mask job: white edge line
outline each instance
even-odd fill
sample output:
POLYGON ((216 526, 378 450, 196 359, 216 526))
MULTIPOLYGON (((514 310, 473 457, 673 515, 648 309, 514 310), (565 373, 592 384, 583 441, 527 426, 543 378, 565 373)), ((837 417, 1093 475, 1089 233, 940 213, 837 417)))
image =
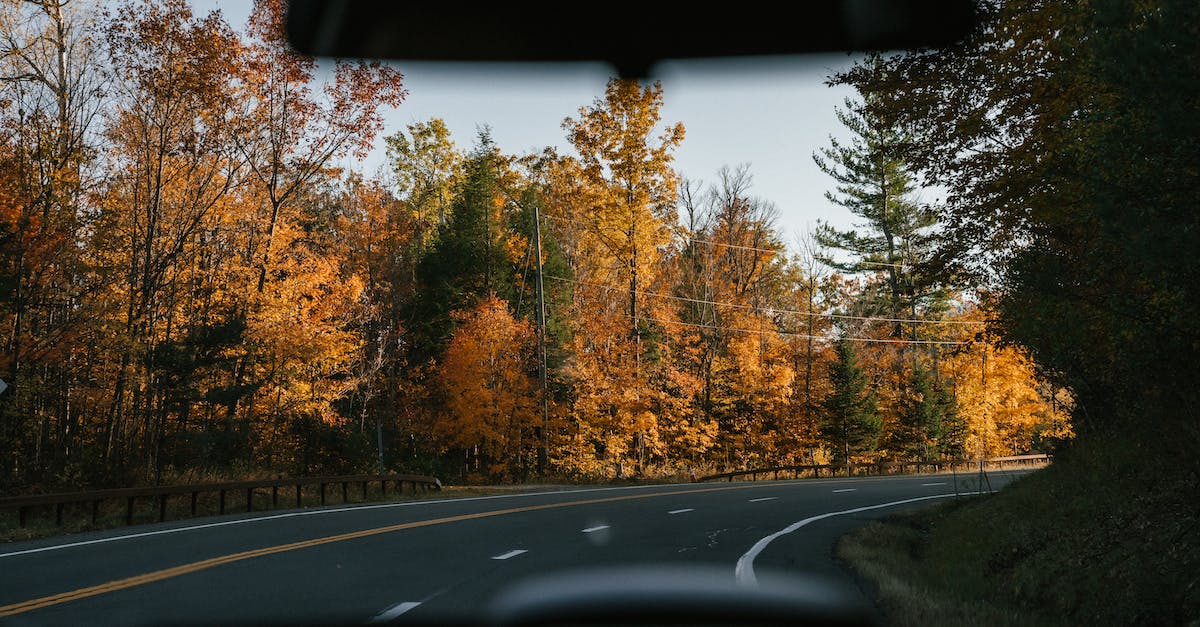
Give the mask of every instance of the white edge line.
POLYGON ((602 530, 610 528, 610 525, 602 525, 583 529, 581 533, 591 533, 602 530))
POLYGON ((401 602, 386 609, 368 621, 368 624, 386 623, 422 604, 419 602, 401 602))
POLYGON ((779 497, 759 497, 761 498, 757 498, 749 499, 748 502, 759 502, 773 500, 777 499, 779 497))
POLYGON ((0 559, 17 556, 133 539, 227 526, 305 516, 313 516, 362 510, 385 509, 444 503, 452 503, 498 499, 558 495, 564 494, 688 486, 693 488, 696 484, 654 484, 639 486, 628 486, 566 490, 456 498, 436 499, 333 508, 324 508, 245 518, 108 537, 91 540, 52 545, 0 554, 0 559))
POLYGON ((854 488, 848 488, 844 489, 837 489, 831 491, 834 493, 842 493, 855 491, 858 489, 854 488))
POLYGON ((506 560, 511 558, 522 554, 527 552, 527 550, 516 549, 500 555, 492 557, 491 559, 496 560, 506 560))
POLYGON ((920 484, 923 486, 939 486, 948 485, 948 482, 932 482, 930 483, 926 483, 920 484))
POLYGON ((745 586, 757 586, 757 581, 753 564, 755 558, 774 540, 784 535, 789 534, 810 523, 828 518, 928 500, 964 495, 982 494, 982 492, 964 492, 957 495, 953 493, 919 497, 834 512, 825 513, 798 521, 781 530, 771 534, 759 540, 744 554, 737 561, 735 569, 735 578, 738 584, 745 586))
POLYGON ((679 509, 666 512, 670 515, 673 515, 685 513, 694 511, 694 508, 685 508, 683 509, 679 509))

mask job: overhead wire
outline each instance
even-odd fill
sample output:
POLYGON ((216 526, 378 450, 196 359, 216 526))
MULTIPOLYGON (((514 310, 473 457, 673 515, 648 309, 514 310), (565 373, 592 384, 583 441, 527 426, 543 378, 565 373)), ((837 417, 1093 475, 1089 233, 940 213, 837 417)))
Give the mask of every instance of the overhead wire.
MULTIPOLYGON (((632 292, 639 295, 700 304, 743 309, 772 313, 777 313, 804 316, 810 316, 872 322, 926 324, 986 325, 984 321, 942 320, 929 320, 858 316, 852 315, 787 309, 774 307, 758 307, 751 305, 706 300, 638 290, 632 292)), ((548 275, 542 275, 546 279, 592 286, 611 291, 630 292, 628 288, 609 285, 601 283, 548 275)))
MULTIPOLYGON (((765 248, 720 242, 712 240, 706 240, 697 238, 687 237, 683 241, 740 250, 777 254, 785 252, 781 249, 765 248)), ((591 226, 582 221, 550 214, 542 213, 541 217, 562 222, 584 226, 591 226)), ((906 264, 896 264, 883 262, 867 261, 863 260, 854 263, 868 265, 886 267, 905 268, 906 264)))

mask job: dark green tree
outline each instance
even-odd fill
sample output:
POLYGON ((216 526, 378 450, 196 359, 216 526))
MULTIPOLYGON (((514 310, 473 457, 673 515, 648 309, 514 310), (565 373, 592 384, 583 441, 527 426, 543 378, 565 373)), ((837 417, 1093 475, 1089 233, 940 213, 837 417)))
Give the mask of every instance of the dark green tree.
POLYGON ((821 437, 832 450, 837 463, 846 463, 853 455, 875 450, 880 432, 880 420, 875 397, 853 346, 849 341, 841 340, 836 345, 836 359, 830 367, 829 375, 833 390, 823 403, 825 415, 820 428, 821 437))
POLYGON ((416 267, 420 293, 414 298, 410 326, 414 333, 413 348, 420 363, 439 354, 453 328, 450 312, 471 308, 481 296, 495 294, 511 302, 515 295, 512 277, 515 268, 506 245, 509 229, 508 179, 512 176, 508 160, 492 142, 488 128, 480 131, 476 146, 465 161, 463 180, 452 201, 447 221, 439 227, 436 241, 416 267))
POLYGON ((1006 340, 1024 346, 1055 385, 1074 390, 1078 431, 1116 433, 1135 440, 1155 439, 1155 446, 1200 472, 1194 449, 1199 440, 1200 318, 1200 215, 1194 207, 1200 176, 1200 82, 1195 79, 1200 60, 1200 4, 1184 1, 1059 3, 1031 1, 979 3, 981 26, 961 44, 943 49, 916 51, 863 63, 833 79, 834 83, 854 86, 863 94, 871 115, 905 131, 910 143, 904 154, 928 183, 947 188, 937 260, 953 271, 990 287, 1001 333, 1006 340))
POLYGON ((957 404, 951 392, 931 375, 928 369, 919 363, 913 370, 903 392, 897 419, 887 436, 887 448, 910 459, 926 462, 934 461, 945 455, 953 456, 961 447, 965 433, 965 422, 958 413, 957 404))
MULTIPOLYGON (((837 118, 853 134, 848 145, 831 138, 830 146, 813 155, 816 165, 836 182, 835 191, 826 191, 826 198, 864 220, 857 228, 841 230, 821 221, 815 233, 818 243, 827 248, 849 253, 851 259, 847 262, 828 255, 820 257, 826 264, 848 273, 885 273, 888 290, 883 295, 882 309, 894 319, 907 317, 916 318, 919 311, 946 298, 940 281, 922 268, 932 249, 931 229, 937 222, 936 211, 914 201, 912 197, 915 190, 913 175, 902 154, 908 139, 897 128, 873 114, 869 101, 859 102, 847 98, 844 109, 836 110, 837 118)), ((902 324, 898 322, 892 324, 894 337, 903 336, 902 324)))

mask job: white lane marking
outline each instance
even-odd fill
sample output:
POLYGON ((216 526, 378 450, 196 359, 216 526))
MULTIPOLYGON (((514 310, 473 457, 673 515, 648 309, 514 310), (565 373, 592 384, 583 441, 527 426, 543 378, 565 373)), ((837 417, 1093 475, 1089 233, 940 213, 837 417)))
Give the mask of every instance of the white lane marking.
POLYGON ((401 602, 386 609, 368 621, 368 624, 376 624, 389 622, 401 615, 413 609, 421 604, 421 602, 401 602))
POLYGON ((497 556, 495 556, 490 559, 497 560, 506 560, 519 555, 527 552, 527 550, 512 550, 508 552, 497 556))
POLYGON ((949 484, 946 482, 932 482, 930 483, 923 483, 922 486, 941 486, 949 484))
POLYGON ((982 492, 964 492, 957 495, 952 493, 920 497, 834 512, 825 513, 796 522, 781 530, 765 537, 756 542, 748 551, 739 558, 735 567, 735 579, 740 585, 749 586, 757 586, 753 563, 755 558, 774 540, 784 535, 789 534, 810 523, 828 518, 871 510, 934 499, 966 495, 982 494, 982 492))
POLYGON ((112 542, 243 524, 307 516, 313 516, 364 510, 385 509, 444 503, 452 503, 500 499, 569 494, 618 490, 637 490, 650 488, 695 487, 694 483, 651 485, 577 489, 515 494, 439 499, 309 510, 284 513, 193 525, 182 527, 114 536, 91 540, 52 545, 0 554, 0 559, 10 557, 112 542))
POLYGON ((685 513, 694 511, 694 508, 685 508, 683 509, 679 509, 666 512, 670 515, 673 515, 685 513))
POLYGON ((586 528, 582 530, 581 529, 582 533, 591 533, 602 530, 607 529, 611 526, 607 525, 600 525, 597 526, 586 528))
POLYGON ((777 499, 779 497, 760 497, 762 498, 757 498, 751 499, 750 498, 748 502, 759 502, 773 500, 777 499))
POLYGON ((836 489, 831 492, 835 493, 842 493, 855 491, 858 489, 854 488, 848 488, 844 489, 836 489))

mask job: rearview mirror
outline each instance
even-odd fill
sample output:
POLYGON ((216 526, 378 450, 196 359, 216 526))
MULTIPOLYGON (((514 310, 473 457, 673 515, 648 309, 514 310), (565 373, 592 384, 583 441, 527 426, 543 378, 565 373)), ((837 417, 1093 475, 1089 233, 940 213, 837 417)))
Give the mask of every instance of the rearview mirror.
POLYGON ((717 11, 648 2, 611 2, 578 6, 595 9, 590 13, 565 12, 557 5, 514 6, 503 2, 468 6, 444 2, 412 3, 389 0, 290 0, 287 24, 289 39, 299 52, 314 56, 429 61, 565 62, 600 61, 609 63, 625 78, 647 77, 658 60, 902 49, 948 45, 968 34, 975 21, 975 5, 969 0, 808 0, 798 3, 739 3, 717 11))

